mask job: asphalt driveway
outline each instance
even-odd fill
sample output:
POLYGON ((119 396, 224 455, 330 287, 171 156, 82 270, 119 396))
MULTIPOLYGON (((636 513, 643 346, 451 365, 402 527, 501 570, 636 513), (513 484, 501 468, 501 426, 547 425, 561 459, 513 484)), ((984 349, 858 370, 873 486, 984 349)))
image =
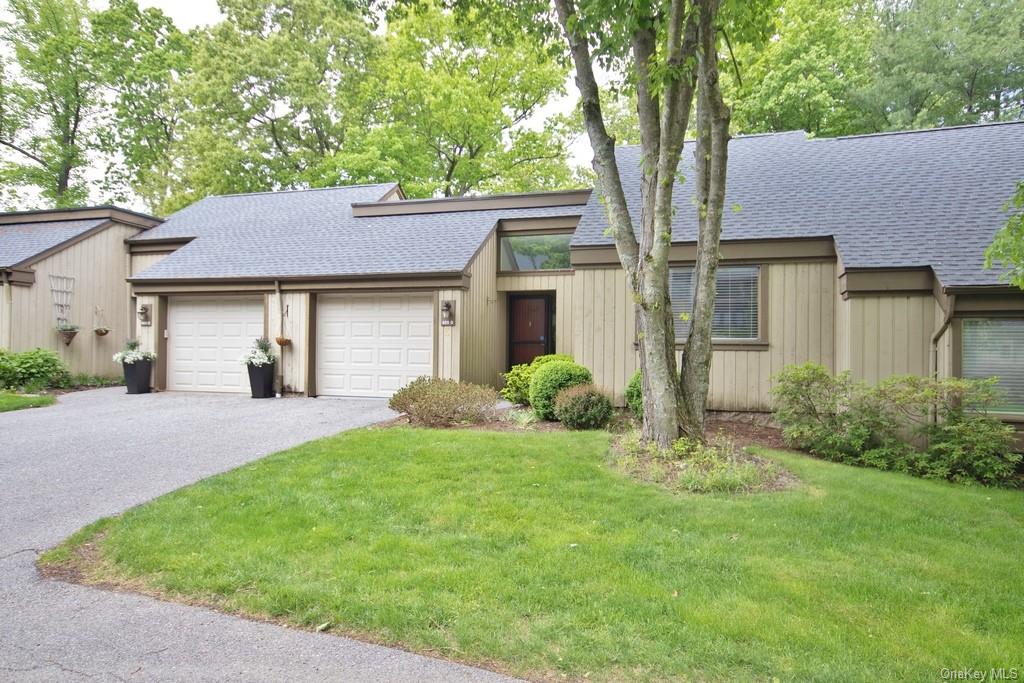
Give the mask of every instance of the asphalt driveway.
POLYGON ((141 396, 127 396, 121 387, 65 395, 55 407, 0 413, 0 680, 187 681, 207 680, 270 681, 507 681, 492 673, 333 636, 303 632, 133 595, 104 591, 40 578, 34 566, 37 555, 84 525, 190 483, 304 441, 386 419, 392 414, 380 400, 289 399, 262 401, 231 395, 161 393, 141 396))

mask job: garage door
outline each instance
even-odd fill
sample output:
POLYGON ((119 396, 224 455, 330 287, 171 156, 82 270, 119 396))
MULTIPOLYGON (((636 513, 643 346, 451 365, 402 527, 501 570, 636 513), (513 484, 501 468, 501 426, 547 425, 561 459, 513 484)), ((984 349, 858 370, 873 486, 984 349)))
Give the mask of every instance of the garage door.
POLYGON ((416 377, 433 375, 433 297, 409 295, 319 295, 318 299, 316 327, 317 394, 332 396, 387 397, 416 377))
POLYGON ((168 355, 167 386, 171 390, 214 392, 249 392, 247 369, 238 360, 256 338, 264 335, 264 306, 262 297, 175 298, 169 300, 167 351, 168 355))

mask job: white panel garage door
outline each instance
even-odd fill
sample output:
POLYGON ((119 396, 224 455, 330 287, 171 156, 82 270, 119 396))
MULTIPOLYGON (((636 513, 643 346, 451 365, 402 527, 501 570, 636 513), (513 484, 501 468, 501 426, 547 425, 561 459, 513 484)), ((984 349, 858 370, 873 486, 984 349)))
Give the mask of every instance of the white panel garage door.
POLYGON ((167 351, 168 355, 167 386, 171 390, 214 392, 249 392, 247 369, 238 360, 256 338, 264 335, 264 305, 262 297, 220 297, 186 298, 172 297, 169 301, 167 351))
POLYGON ((316 331, 317 394, 339 396, 388 397, 416 377, 433 375, 433 300, 432 296, 402 295, 318 295, 316 331))

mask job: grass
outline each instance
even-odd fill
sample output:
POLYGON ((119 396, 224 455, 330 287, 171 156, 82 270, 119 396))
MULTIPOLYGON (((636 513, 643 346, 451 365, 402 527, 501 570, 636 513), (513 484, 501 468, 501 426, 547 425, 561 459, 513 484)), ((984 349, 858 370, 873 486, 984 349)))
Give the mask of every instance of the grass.
POLYGON ((758 452, 794 472, 803 483, 788 491, 736 496, 675 494, 616 473, 608 465, 608 434, 597 432, 511 433, 370 428, 318 440, 180 490, 82 531, 41 559, 52 570, 74 562, 83 543, 97 556, 85 570, 92 581, 114 581, 229 610, 357 636, 528 676, 596 680, 802 680, 813 681, 938 680, 942 667, 1022 667, 1024 494, 1014 491, 967 488, 828 463, 784 452, 758 452))
POLYGON ((4 412, 30 408, 42 407, 51 405, 55 403, 55 398, 50 395, 42 395, 22 394, 4 391, 0 391, 0 412, 4 412))

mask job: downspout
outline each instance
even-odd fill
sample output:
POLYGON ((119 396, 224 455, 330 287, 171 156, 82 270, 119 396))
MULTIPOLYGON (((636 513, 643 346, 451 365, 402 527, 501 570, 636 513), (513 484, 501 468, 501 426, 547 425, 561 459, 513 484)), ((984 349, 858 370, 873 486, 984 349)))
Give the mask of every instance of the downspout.
MULTIPOLYGON (((949 328, 953 319, 956 305, 956 295, 949 295, 947 308, 942 322, 931 338, 931 343, 929 365, 929 376, 938 380, 938 357, 939 341, 949 328)), ((930 412, 931 422, 935 422, 937 418, 937 414, 934 406, 930 412)))
POLYGON ((10 273, 7 271, 2 271, 3 276, 2 285, 2 293, 4 310, 2 319, 4 323, 4 338, 3 343, 0 343, 0 348, 5 348, 8 350, 13 350, 12 346, 13 342, 13 295, 12 286, 10 280, 10 273))
MULTIPOLYGON (((280 280, 275 280, 275 288, 277 297, 279 318, 279 324, 278 328, 280 337, 285 337, 284 330, 284 311, 282 291, 280 280)), ((284 396, 283 369, 283 358, 286 347, 279 344, 279 349, 280 361, 277 366, 276 377, 276 383, 279 388, 279 394, 284 396)))

